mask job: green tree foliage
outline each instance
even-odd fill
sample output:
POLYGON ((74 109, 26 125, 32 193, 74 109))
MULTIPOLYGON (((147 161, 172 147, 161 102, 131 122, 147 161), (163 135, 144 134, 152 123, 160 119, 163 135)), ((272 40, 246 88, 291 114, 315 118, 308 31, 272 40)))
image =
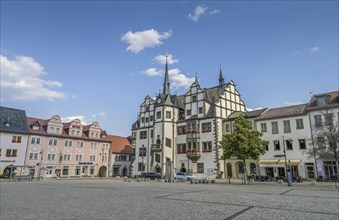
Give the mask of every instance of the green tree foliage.
POLYGON ((235 128, 232 134, 224 134, 219 146, 223 149, 223 159, 230 159, 231 157, 235 157, 238 159, 243 161, 246 168, 246 159, 258 159, 259 155, 265 154, 265 148, 268 143, 267 141, 261 139, 262 133, 252 129, 251 124, 249 120, 245 119, 243 115, 240 115, 235 121, 235 128))

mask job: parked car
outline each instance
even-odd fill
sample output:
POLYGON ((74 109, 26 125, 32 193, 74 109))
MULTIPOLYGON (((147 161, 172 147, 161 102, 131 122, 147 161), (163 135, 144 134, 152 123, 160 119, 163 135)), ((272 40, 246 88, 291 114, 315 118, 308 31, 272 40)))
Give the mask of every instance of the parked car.
POLYGON ((161 179, 162 177, 163 176, 159 173, 151 172, 147 173, 145 173, 144 178, 148 178, 152 180, 157 179, 161 179))
POLYGON ((197 177, 189 173, 179 172, 174 175, 174 180, 181 180, 190 181, 190 180, 195 178, 197 177))

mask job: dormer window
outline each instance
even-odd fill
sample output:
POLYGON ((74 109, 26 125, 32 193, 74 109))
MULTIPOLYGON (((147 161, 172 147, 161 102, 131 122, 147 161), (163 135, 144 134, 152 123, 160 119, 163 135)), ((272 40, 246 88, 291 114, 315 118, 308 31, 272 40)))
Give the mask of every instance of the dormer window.
POLYGON ((34 130, 40 130, 40 126, 36 125, 33 125, 32 128, 34 130))
POLYGON ((318 97, 316 101, 316 105, 318 106, 322 106, 327 105, 329 101, 329 97, 327 96, 321 96, 323 97, 318 97))

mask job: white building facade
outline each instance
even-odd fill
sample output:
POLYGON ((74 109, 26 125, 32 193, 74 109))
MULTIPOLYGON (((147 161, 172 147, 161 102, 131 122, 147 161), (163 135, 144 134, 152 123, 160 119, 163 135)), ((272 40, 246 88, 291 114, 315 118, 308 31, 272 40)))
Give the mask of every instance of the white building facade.
POLYGON ((268 109, 260 116, 256 120, 256 129, 263 134, 262 138, 270 143, 266 147, 266 153, 260 156, 259 159, 260 175, 269 176, 273 178, 278 177, 286 177, 286 170, 291 170, 293 177, 310 178, 314 178, 315 167, 314 158, 308 156, 306 152, 312 147, 310 141, 311 135, 308 117, 306 110, 306 104, 292 106, 268 109))
MULTIPOLYGON (((310 101, 307 106, 308 117, 309 117, 312 139, 315 143, 316 146, 316 139, 322 137, 321 132, 322 128, 332 126, 334 130, 335 128, 338 135, 339 123, 339 91, 335 91, 326 93, 313 95, 310 101)), ((338 165, 333 157, 321 157, 317 156, 316 160, 317 164, 318 179, 332 180, 337 173, 338 175, 338 165)), ((337 149, 338 153, 339 155, 339 149, 337 149)))
POLYGON ((137 121, 133 124, 132 131, 133 145, 135 148, 135 160, 133 164, 133 175, 141 175, 145 172, 158 172, 164 175, 171 171, 170 175, 177 171, 209 174, 214 176, 224 173, 224 166, 221 159, 222 153, 218 146, 219 141, 222 139, 222 120, 227 118, 232 112, 237 111, 245 112, 245 105, 240 96, 233 81, 225 84, 220 68, 219 84, 218 86, 206 89, 201 88, 197 79, 190 87, 186 94, 178 96, 170 94, 170 86, 168 72, 168 66, 166 61, 166 66, 163 92, 158 95, 155 99, 147 96, 141 105, 137 121))
POLYGON ((11 169, 16 169, 15 167, 21 166, 25 166, 25 161, 27 145, 28 137, 28 129, 25 111, 11 108, 4 107, 0 107, 1 118, 0 131, 0 175, 7 177, 9 176, 11 169))

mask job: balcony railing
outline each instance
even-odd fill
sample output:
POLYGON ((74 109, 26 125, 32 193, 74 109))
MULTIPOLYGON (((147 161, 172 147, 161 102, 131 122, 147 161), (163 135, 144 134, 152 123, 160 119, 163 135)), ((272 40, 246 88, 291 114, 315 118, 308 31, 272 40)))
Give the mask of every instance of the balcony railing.
POLYGON ((200 133, 187 133, 186 139, 200 139, 200 133))
POLYGON ((186 156, 188 159, 192 160, 193 163, 196 163, 198 159, 199 160, 201 156, 201 154, 200 150, 188 150, 187 149, 186 156))
POLYGON ((161 152, 162 150, 162 145, 160 144, 152 144, 151 146, 151 150, 155 152, 161 152))

